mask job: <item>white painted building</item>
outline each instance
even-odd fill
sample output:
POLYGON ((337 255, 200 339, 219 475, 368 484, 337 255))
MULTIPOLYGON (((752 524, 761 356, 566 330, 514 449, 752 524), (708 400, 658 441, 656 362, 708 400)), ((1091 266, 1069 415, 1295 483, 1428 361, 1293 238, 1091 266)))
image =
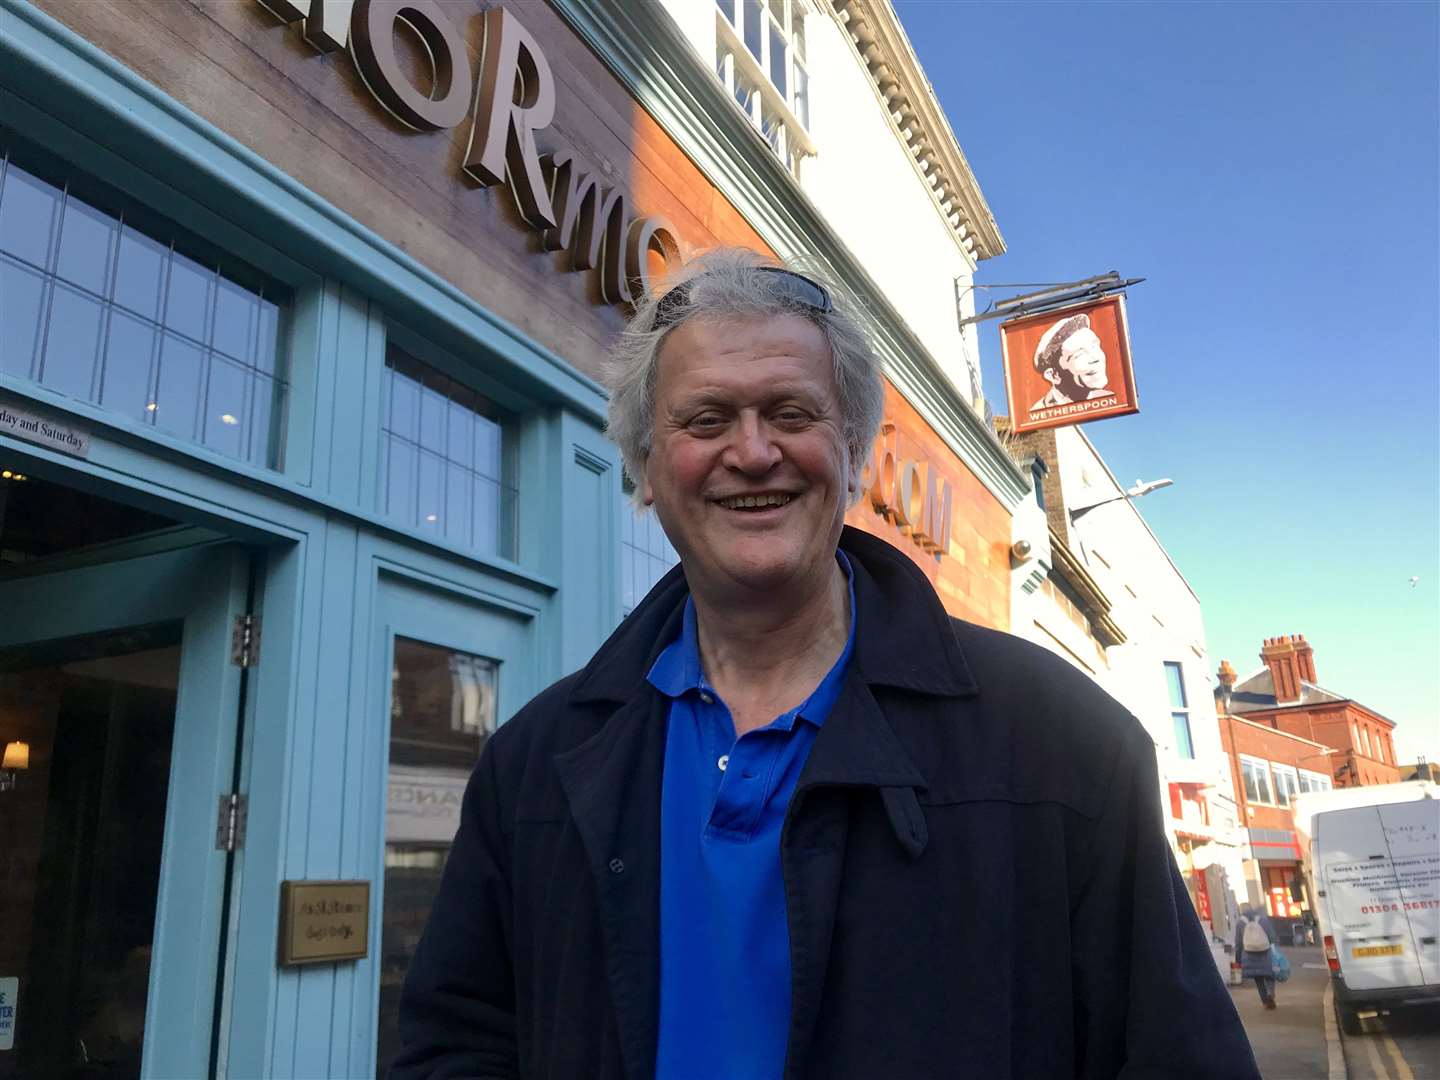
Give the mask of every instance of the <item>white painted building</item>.
MULTIPOLYGON (((1016 562, 1012 629, 1079 666, 1139 718, 1155 742, 1165 820, 1175 854, 1203 922, 1207 916, 1218 945, 1232 938, 1235 907, 1244 897, 1243 842, 1227 756, 1221 744, 1200 600, 1081 428, 1073 426, 1012 437, 1011 450, 1022 465, 1042 474, 1035 503, 1016 514, 1016 532, 1027 540, 1031 550, 1016 562)), ((1216 962, 1229 966, 1219 947, 1216 962)))
POLYGON ((889 0, 661 0, 693 47, 733 94, 737 104, 797 180, 805 198, 845 245, 855 266, 872 279, 963 400, 984 414, 977 333, 958 328, 957 295, 973 314, 973 275, 978 261, 1006 250, 995 221, 889 0))

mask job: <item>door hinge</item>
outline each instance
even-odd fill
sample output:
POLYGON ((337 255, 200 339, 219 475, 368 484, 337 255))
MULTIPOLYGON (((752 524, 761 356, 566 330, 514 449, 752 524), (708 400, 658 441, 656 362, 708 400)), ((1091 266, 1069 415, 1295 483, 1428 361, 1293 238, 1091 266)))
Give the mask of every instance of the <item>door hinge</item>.
POLYGON ((251 614, 236 615, 232 636, 232 664, 245 669, 254 666, 258 661, 261 627, 259 615, 251 614))
POLYGON ((248 800, 245 795, 237 793, 220 795, 217 822, 216 849, 232 853, 244 845, 248 800))

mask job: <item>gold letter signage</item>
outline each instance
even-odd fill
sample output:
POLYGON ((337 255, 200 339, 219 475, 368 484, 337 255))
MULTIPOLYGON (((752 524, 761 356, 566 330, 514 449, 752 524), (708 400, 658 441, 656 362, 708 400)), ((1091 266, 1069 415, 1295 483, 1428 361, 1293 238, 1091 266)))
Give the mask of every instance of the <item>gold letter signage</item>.
POLYGON ((541 235, 544 249, 570 252, 572 270, 595 270, 605 301, 627 306, 649 285, 651 256, 656 254, 666 267, 678 267, 684 252, 676 229, 659 215, 632 217, 630 198, 617 186, 608 187, 567 147, 542 155, 535 137, 552 123, 556 108, 556 83, 546 57, 532 35, 508 10, 496 7, 484 13, 484 44, 477 77, 473 71, 462 33, 446 13, 442 0, 257 0, 285 24, 303 21, 304 38, 322 53, 343 48, 347 41, 364 85, 387 112, 408 129, 425 132, 455 128, 470 114, 472 78, 475 90, 471 134, 462 170, 484 188, 508 183, 524 221, 541 235), (395 50, 396 24, 404 24, 418 36, 433 62, 434 97, 422 93, 406 76, 395 50))
POLYGON ((952 490, 949 480, 943 477, 933 463, 902 459, 899 452, 896 426, 889 422, 882 424, 871 458, 861 476, 863 496, 874 512, 896 526, 924 551, 938 559, 948 554, 952 521, 952 490))

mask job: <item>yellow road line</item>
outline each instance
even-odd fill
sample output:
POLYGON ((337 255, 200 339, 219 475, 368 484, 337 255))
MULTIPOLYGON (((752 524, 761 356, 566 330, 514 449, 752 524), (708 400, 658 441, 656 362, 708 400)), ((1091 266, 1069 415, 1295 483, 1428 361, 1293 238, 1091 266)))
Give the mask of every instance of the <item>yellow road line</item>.
POLYGON ((1361 1036, 1373 1073, 1375 1080, 1396 1080, 1390 1074, 1379 1054, 1375 1040, 1367 1033, 1361 1036))
POLYGON ((1382 1044, 1395 1065, 1399 1080, 1415 1080, 1413 1073, 1392 1037, 1387 1033, 1381 1036, 1382 1044))

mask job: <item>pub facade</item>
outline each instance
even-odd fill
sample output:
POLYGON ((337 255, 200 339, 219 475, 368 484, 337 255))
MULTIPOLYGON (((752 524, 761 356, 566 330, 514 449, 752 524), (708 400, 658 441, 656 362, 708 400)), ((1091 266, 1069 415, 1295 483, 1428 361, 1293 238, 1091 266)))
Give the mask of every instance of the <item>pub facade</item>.
POLYGON ((673 557, 652 519, 633 515, 594 376, 638 289, 697 250, 735 242, 824 264, 853 293, 886 362, 888 414, 853 522, 907 549, 957 616, 1008 627, 1013 514, 1030 487, 986 426, 974 343, 952 326, 957 283, 1004 244, 887 3, 630 4, 395 0, 138 1, 0 0, 0 735, 7 848, 0 860, 0 990, 13 1010, 0 1034, 0 1075, 350 1077, 383 1073, 395 1049, 395 999, 456 825, 459 795, 486 736, 545 685, 582 664, 673 557), (850 211, 838 134, 863 130, 876 168, 863 213, 850 211), (939 285, 915 266, 915 251, 943 252, 939 285), (884 245, 873 223, 889 216, 911 245, 884 245))

